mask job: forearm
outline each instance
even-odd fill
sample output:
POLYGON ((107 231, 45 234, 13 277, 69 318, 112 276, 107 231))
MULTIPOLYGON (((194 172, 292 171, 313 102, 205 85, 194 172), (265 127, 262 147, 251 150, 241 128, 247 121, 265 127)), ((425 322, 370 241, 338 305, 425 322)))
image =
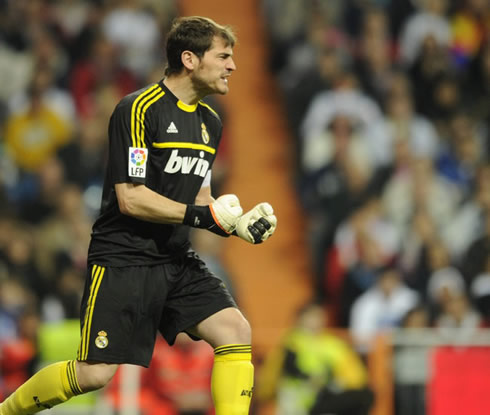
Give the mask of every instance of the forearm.
POLYGON ((180 203, 160 195, 143 185, 137 185, 129 183, 121 183, 115 185, 120 211, 124 214, 145 221, 157 223, 176 224, 181 224, 183 220, 187 206, 186 204, 180 203))

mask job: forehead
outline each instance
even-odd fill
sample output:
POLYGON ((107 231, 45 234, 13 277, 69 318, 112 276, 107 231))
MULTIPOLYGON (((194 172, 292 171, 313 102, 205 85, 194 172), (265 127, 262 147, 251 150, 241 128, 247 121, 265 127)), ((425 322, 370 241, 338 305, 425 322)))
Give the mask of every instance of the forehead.
POLYGON ((232 55, 233 53, 233 49, 231 45, 226 43, 225 39, 219 36, 215 36, 212 42, 211 47, 206 53, 214 54, 225 53, 232 55))

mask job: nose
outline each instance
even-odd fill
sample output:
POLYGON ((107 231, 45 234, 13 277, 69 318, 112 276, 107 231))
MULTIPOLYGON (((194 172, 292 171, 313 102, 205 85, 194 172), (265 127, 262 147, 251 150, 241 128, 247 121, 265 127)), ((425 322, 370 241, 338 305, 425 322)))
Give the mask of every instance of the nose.
POLYGON ((226 67, 227 70, 232 71, 236 70, 236 65, 233 59, 230 57, 228 60, 226 67))

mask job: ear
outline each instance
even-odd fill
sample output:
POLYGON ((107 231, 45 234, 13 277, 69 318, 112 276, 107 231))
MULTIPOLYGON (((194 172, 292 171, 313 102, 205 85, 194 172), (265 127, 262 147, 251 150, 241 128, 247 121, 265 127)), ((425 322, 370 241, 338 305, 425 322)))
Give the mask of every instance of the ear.
POLYGON ((187 50, 182 52, 181 57, 182 62, 185 68, 189 70, 192 70, 196 68, 198 63, 198 60, 197 56, 192 52, 187 50))

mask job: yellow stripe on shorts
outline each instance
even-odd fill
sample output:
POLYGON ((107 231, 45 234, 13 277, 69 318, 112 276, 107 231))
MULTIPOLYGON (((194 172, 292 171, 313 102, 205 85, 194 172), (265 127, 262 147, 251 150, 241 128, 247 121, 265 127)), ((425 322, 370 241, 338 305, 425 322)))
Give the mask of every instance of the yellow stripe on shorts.
POLYGON ((99 288, 105 271, 105 267, 94 265, 92 271, 92 282, 90 287, 90 291, 86 309, 85 314, 84 322, 79 350, 77 356, 78 360, 86 360, 88 356, 89 342, 93 313, 96 299, 99 288))

